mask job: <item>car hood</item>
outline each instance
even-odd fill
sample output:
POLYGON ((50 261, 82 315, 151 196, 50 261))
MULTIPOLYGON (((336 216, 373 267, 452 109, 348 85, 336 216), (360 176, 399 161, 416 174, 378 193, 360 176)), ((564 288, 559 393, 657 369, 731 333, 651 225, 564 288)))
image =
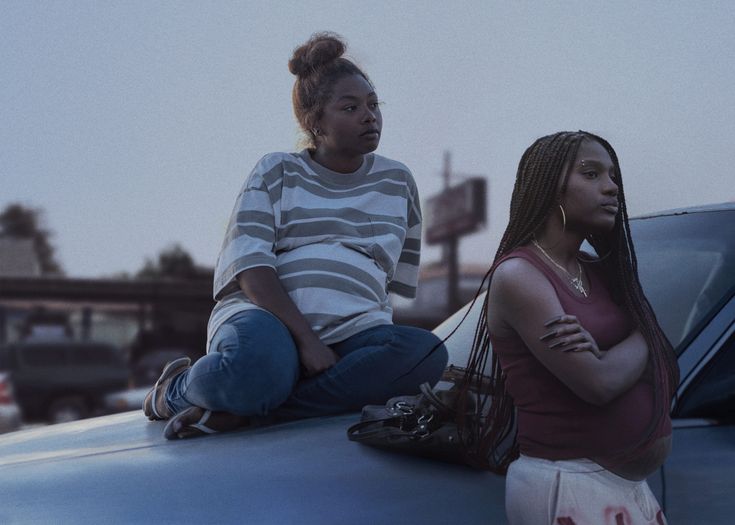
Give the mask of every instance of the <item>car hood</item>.
POLYGON ((0 513, 1 523, 277 523, 482 523, 503 521, 503 478, 461 466, 405 456, 360 445, 347 440, 346 429, 360 418, 358 414, 311 419, 188 440, 168 441, 162 437, 163 422, 148 422, 139 411, 0 435, 0 494, 4 495, 0 513))

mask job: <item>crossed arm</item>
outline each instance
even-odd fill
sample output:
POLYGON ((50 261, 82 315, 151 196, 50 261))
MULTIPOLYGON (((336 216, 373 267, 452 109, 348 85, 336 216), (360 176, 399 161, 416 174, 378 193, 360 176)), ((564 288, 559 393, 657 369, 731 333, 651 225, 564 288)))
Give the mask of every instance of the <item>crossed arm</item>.
POLYGON ((506 326, 517 332, 535 357, 554 375, 584 401, 597 405, 604 405, 633 386, 645 369, 648 359, 648 347, 640 332, 636 329, 625 339, 605 352, 601 352, 593 338, 575 317, 564 312, 553 287, 540 271, 524 259, 514 258, 503 262, 495 271, 489 293, 489 316, 499 316, 495 319, 488 319, 489 326, 506 326))

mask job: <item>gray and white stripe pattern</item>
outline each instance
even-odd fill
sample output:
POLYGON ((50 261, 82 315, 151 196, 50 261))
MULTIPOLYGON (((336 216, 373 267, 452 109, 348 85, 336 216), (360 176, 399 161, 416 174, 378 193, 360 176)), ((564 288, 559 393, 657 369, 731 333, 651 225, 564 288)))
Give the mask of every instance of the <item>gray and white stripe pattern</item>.
POLYGON ((259 307, 249 302, 238 286, 236 276, 244 270, 260 266, 271 267, 276 271, 284 288, 322 341, 329 344, 343 340, 367 328, 392 322, 392 311, 388 298, 389 291, 411 298, 415 297, 421 244, 421 212, 417 190, 411 173, 403 164, 374 154, 367 155, 363 164, 355 173, 345 174, 333 172, 314 162, 306 150, 299 153, 271 153, 262 158, 251 173, 238 196, 215 268, 214 297, 217 302, 210 318, 208 341, 225 319, 238 312, 259 307))

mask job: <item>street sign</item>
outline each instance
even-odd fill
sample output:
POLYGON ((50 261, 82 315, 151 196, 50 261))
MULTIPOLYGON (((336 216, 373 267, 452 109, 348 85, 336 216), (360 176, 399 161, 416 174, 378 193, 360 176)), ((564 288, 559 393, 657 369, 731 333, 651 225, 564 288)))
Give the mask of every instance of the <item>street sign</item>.
POLYGON ((429 198, 425 203, 423 215, 426 227, 425 234, 425 240, 428 245, 441 243, 475 231, 486 222, 487 180, 482 177, 472 177, 458 185, 450 187, 438 194, 429 198))

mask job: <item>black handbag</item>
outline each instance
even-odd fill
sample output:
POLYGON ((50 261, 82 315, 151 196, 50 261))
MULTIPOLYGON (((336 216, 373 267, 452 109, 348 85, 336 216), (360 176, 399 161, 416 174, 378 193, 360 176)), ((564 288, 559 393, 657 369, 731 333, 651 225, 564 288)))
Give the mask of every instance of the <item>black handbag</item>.
MULTIPOLYGON (((434 391, 428 383, 420 385, 419 395, 393 397, 384 405, 368 405, 363 408, 360 422, 353 425, 347 430, 348 439, 355 442, 423 457, 458 463, 466 463, 457 428, 457 389, 434 391)), ((466 417, 476 417, 474 403, 468 401, 466 417)))

